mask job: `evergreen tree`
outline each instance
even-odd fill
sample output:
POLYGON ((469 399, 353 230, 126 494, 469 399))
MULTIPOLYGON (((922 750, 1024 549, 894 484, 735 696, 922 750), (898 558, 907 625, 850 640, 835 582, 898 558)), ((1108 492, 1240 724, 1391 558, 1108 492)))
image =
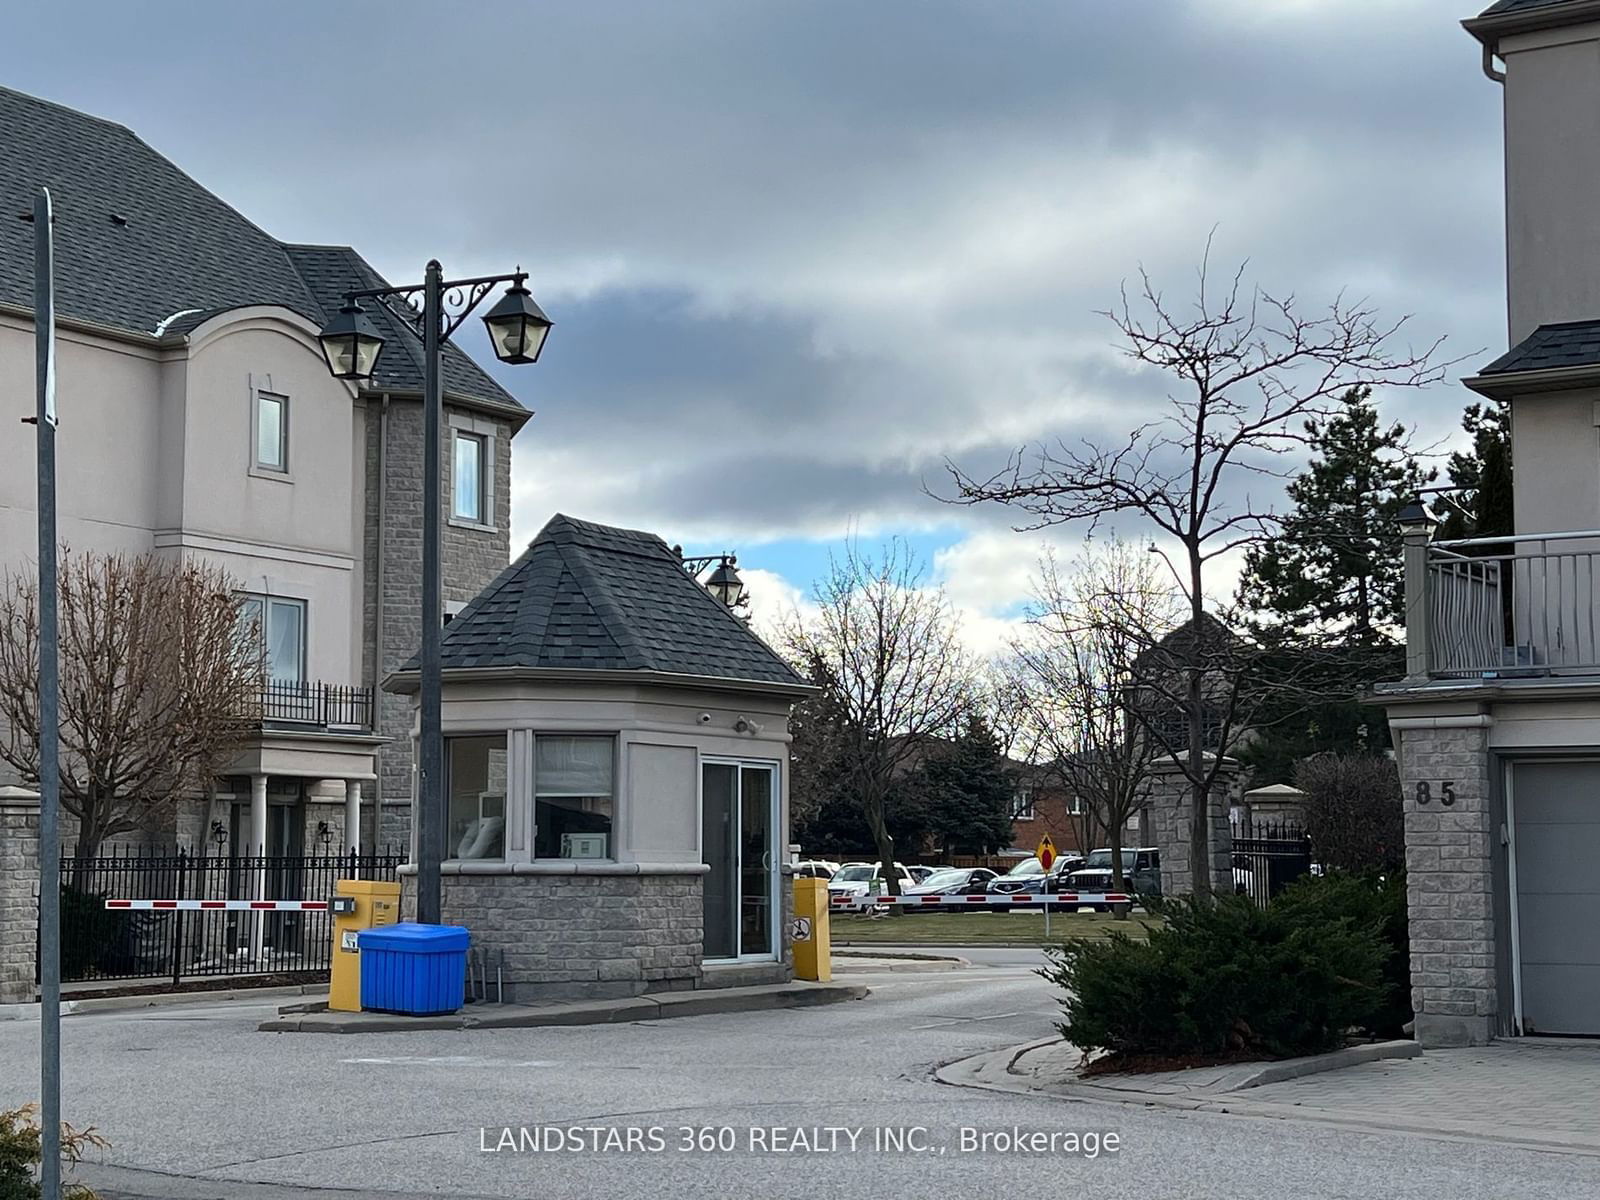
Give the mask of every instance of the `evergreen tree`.
POLYGON ((1239 603, 1253 612, 1256 635, 1286 659, 1313 657, 1298 673, 1303 685, 1262 717, 1259 729, 1236 755, 1250 768, 1256 785, 1291 781, 1298 761, 1324 751, 1381 753, 1390 743, 1385 714, 1360 703, 1360 696, 1379 680, 1398 677, 1403 669, 1404 578, 1402 548, 1395 516, 1434 475, 1408 453, 1406 431, 1401 424, 1382 425, 1368 390, 1360 387, 1341 396, 1342 410, 1328 419, 1308 421, 1305 428, 1313 457, 1286 490, 1293 507, 1282 520, 1279 535, 1248 552, 1240 587, 1239 603), (1308 705, 1305 695, 1326 697, 1308 705))
POLYGON ((1247 555, 1240 592, 1241 603, 1257 614, 1258 623, 1294 642, 1313 638, 1355 647, 1380 647, 1394 644, 1403 623, 1403 564, 1395 516, 1431 477, 1407 451, 1406 429, 1398 423, 1383 427, 1367 388, 1353 388, 1341 397, 1342 410, 1332 416, 1306 421, 1305 432, 1312 450, 1311 462, 1286 488, 1292 506, 1276 537, 1252 547, 1247 555))
POLYGON ((959 737, 947 748, 922 762, 906 789, 920 793, 927 829, 946 857, 956 853, 989 854, 1011 843, 1011 803, 1017 787, 993 730, 980 715, 969 716, 959 737))
POLYGON ((1441 534, 1442 538, 1489 537, 1513 533, 1511 422, 1509 405, 1502 401, 1489 405, 1474 403, 1465 410, 1461 426, 1472 438, 1471 451, 1452 453, 1446 470, 1454 491, 1446 508, 1441 534))

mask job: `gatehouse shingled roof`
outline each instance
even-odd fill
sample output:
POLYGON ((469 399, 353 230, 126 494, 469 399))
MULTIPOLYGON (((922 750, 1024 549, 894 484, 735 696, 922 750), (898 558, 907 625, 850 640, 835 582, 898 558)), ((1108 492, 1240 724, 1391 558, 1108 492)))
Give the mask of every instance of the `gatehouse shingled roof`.
MULTIPOLYGON (((683 568, 680 556, 655 534, 589 523, 559 513, 548 522, 523 554, 446 626, 441 645, 442 669, 488 669, 628 671, 770 684, 794 692, 809 690, 803 678, 683 568)), ((402 671, 414 674, 418 664, 414 658, 402 671)))
MULTIPOLYGON (((340 306, 344 291, 387 285, 356 251, 346 246, 306 246, 281 243, 193 179, 124 126, 0 86, 0 304, 32 312, 34 270, 32 225, 16 218, 31 211, 37 187, 49 187, 55 215, 56 308, 58 316, 132 335, 179 338, 213 315, 248 305, 285 307, 320 327, 340 306)), ((421 391, 420 345, 380 304, 365 305, 386 341, 371 388, 376 391, 421 391)), ((442 376, 447 395, 527 411, 454 344, 445 344, 442 376)))

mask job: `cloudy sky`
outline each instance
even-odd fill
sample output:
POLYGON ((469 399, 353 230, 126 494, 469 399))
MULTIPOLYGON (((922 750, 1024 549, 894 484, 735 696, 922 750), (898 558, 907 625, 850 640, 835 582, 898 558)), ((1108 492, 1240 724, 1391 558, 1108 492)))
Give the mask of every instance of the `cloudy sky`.
MULTIPOLYGON (((1252 279, 1318 303, 1345 287, 1476 363, 1504 346, 1499 99, 1451 0, 542 0, 441 4, 433 0, 176 4, 55 2, 12 9, 0 48, 0 82, 123 122, 273 234, 288 240, 353 243, 391 279, 413 278, 431 255, 462 274, 524 266, 556 326, 540 364, 498 374, 537 414, 515 443, 514 547, 556 511, 654 530, 695 550, 737 549, 766 607, 809 584, 844 537, 906 536, 965 611, 975 642, 993 642, 1024 596, 1040 535, 1011 533, 1006 514, 939 504, 945 458, 981 464, 1025 442, 1128 427, 1128 414, 1162 401, 1162 382, 1123 367, 1102 310, 1139 266, 1182 293, 1214 228, 1214 262, 1249 260, 1252 279)), ((1387 402, 1428 441, 1452 432, 1468 395, 1454 383, 1387 402)))

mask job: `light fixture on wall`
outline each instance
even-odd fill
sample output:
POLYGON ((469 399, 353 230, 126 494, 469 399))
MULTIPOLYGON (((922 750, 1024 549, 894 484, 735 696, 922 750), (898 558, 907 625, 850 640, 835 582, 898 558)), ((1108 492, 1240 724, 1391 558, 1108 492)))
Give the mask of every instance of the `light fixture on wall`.
POLYGON ((684 557, 681 546, 674 546, 685 570, 698 580, 701 573, 716 563, 709 575, 701 582, 710 594, 730 610, 738 610, 748 606, 748 596, 745 585, 736 569, 737 556, 731 553, 684 557))
POLYGON ((210 836, 220 852, 228 840, 228 833, 221 820, 213 819, 210 824, 210 836))
POLYGON ((325 819, 318 822, 316 833, 318 841, 325 847, 330 846, 333 834, 328 822, 325 819))

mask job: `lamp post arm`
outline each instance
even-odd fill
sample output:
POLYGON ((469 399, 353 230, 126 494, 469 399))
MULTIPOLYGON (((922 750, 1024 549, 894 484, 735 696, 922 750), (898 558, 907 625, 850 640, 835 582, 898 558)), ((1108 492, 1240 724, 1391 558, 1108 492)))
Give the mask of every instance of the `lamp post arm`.
MULTIPOLYGON (((520 271, 515 273, 440 281, 439 341, 447 343, 460 325, 496 286, 501 284, 522 285, 528 274, 520 271)), ((426 341, 427 317, 425 299, 426 283, 349 291, 344 294, 347 302, 369 299, 378 301, 406 328, 420 340, 426 341)))

